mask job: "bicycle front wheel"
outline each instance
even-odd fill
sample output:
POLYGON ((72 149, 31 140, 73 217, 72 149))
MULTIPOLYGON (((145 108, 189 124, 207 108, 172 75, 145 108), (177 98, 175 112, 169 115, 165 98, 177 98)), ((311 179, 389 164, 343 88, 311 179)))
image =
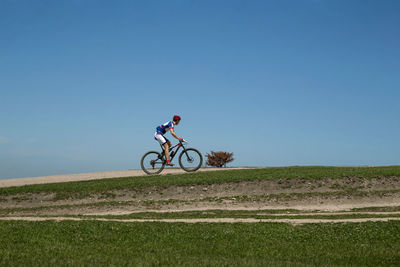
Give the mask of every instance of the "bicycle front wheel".
POLYGON ((163 170, 165 166, 165 162, 162 155, 158 152, 154 151, 149 151, 142 157, 141 162, 141 167, 144 172, 150 175, 158 174, 163 170))
POLYGON ((196 149, 192 148, 188 148, 188 149, 183 150, 179 156, 179 161, 180 167, 184 170, 188 172, 193 172, 197 170, 201 167, 203 159, 201 153, 196 149))

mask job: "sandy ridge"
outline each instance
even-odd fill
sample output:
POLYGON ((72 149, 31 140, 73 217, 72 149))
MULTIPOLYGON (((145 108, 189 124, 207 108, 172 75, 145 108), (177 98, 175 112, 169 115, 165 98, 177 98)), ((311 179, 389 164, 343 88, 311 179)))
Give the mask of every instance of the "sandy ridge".
MULTIPOLYGON (((102 179, 109 178, 131 177, 140 176, 147 176, 142 170, 121 170, 119 171, 113 171, 95 172, 75 174, 67 174, 47 176, 38 177, 18 178, 14 178, 10 179, 0 180, 0 188, 4 187, 21 186, 35 184, 55 183, 81 181, 102 179)), ((186 173, 184 170, 176 168, 168 168, 163 170, 163 172, 159 175, 176 174, 186 173)), ((249 168, 235 167, 233 168, 201 168, 197 171, 219 171, 226 170, 247 169, 249 168)))

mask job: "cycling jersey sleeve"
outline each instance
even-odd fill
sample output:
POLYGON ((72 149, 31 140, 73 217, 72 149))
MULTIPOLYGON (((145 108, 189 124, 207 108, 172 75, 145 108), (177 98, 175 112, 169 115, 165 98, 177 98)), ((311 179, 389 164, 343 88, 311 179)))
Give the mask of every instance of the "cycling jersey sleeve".
POLYGON ((171 130, 172 129, 174 129, 174 126, 171 120, 168 124, 168 128, 171 130))

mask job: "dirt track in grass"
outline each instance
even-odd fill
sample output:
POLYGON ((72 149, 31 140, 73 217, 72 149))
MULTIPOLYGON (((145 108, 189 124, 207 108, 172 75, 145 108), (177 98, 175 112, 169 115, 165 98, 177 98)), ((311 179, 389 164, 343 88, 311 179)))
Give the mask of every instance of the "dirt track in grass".
POLYGON ((11 220, 34 221, 80 221, 85 220, 94 221, 117 222, 156 222, 179 223, 258 223, 262 222, 283 223, 288 223, 293 225, 297 225, 311 223, 358 223, 371 221, 375 222, 380 221, 391 221, 395 220, 399 222, 400 218, 365 218, 343 219, 266 219, 244 218, 209 218, 187 219, 122 219, 88 218, 55 217, 10 217, 9 217, 0 217, 0 220, 11 220))
MULTIPOLYGON (((82 198, 62 199, 56 199, 55 194, 35 193, 4 196, 0 199, 0 214, 2 219, 41 220, 49 219, 53 220, 80 220, 88 218, 71 218, 67 216, 95 215, 99 216, 116 215, 127 215, 142 212, 173 212, 219 210, 243 210, 247 211, 266 210, 282 210, 317 211, 322 212, 347 211, 359 208, 384 207, 400 210, 400 177, 380 177, 370 178, 347 177, 339 179, 325 178, 315 180, 306 180, 302 178, 246 181, 220 184, 204 185, 193 185, 160 187, 152 186, 137 190, 131 189, 109 191, 105 194, 97 194, 82 198), (46 218, 42 216, 55 216, 51 218, 46 218)), ((395 216, 396 212, 389 212, 385 218, 378 218, 382 213, 369 213, 369 215, 376 214, 376 218, 328 219, 294 219, 218 218, 176 219, 131 219, 123 220, 111 219, 115 221, 154 221, 177 222, 288 222, 293 224, 323 222, 350 222, 398 220, 398 217, 389 218, 391 213, 395 216)), ((95 218, 101 220, 112 220, 108 219, 95 218)))

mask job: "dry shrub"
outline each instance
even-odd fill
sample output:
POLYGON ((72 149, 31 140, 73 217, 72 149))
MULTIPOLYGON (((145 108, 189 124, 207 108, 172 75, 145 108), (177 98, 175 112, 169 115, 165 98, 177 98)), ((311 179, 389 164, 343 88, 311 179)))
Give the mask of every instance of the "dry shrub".
POLYGON ((206 154, 207 160, 206 164, 210 166, 219 167, 226 167, 226 164, 233 161, 234 160, 233 155, 233 153, 223 152, 217 152, 211 151, 211 154, 206 154))

